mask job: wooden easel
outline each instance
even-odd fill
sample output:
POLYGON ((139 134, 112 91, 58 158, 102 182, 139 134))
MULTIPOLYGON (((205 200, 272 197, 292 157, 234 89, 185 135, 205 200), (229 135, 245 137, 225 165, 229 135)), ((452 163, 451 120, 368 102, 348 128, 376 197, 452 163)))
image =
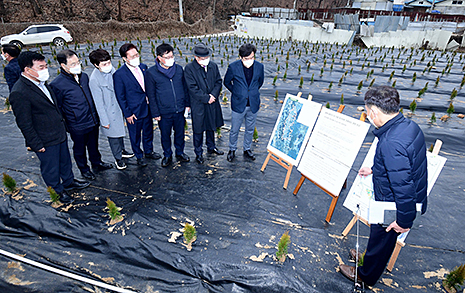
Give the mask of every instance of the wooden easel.
MULTIPOLYGON (((401 241, 397 241, 395 247, 388 264, 387 266, 387 270, 391 272, 394 266, 400 252, 401 248, 405 246, 405 242, 401 241)), ((347 226, 342 233, 343 237, 347 236, 350 231, 358 220, 359 220, 363 223, 368 226, 370 226, 370 225, 367 220, 364 219, 360 217, 356 214, 354 212, 354 215, 350 222, 349 222, 347 226)), ((433 154, 438 155, 443 143, 441 140, 436 140, 432 153, 433 154)))
MULTIPOLYGON (((293 166, 293 165, 282 158, 280 156, 269 150, 268 149, 268 154, 261 168, 261 172, 264 172, 265 169, 270 159, 271 159, 287 170, 287 171, 283 187, 284 189, 288 189, 287 188, 292 170, 293 166)), ((296 97, 301 97, 302 93, 303 92, 299 92, 296 97)), ((309 100, 310 98, 312 96, 309 96, 309 100)))
MULTIPOLYGON (((324 188, 322 187, 314 181, 306 176, 302 174, 301 173, 301 177, 298 183, 293 192, 294 196, 295 194, 296 196, 299 191, 305 180, 306 179, 310 181, 325 192, 332 197, 332 200, 329 209, 325 218, 326 222, 330 222, 331 219, 335 209, 339 196, 340 195, 337 195, 333 194, 324 188)), ((344 105, 340 105, 337 111, 338 113, 342 113, 345 107, 344 105)), ((361 121, 365 121, 366 117, 366 113, 362 113, 360 119, 361 121)), ((345 187, 346 183, 344 183, 345 187)))

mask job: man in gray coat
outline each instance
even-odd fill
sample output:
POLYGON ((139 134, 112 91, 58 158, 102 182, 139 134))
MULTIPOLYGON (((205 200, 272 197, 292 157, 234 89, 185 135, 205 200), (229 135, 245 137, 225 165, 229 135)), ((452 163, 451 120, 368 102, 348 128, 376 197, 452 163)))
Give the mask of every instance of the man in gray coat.
POLYGON ((211 50, 205 44, 201 43, 194 46, 193 53, 196 60, 186 65, 184 73, 190 97, 193 132, 194 149, 196 156, 196 161, 201 165, 204 161, 202 145, 203 143, 203 133, 205 130, 207 150, 209 154, 223 155, 225 153, 216 148, 214 134, 216 129, 220 127, 224 124, 221 107, 218 100, 222 86, 222 79, 219 72, 218 67, 214 62, 210 61, 211 50))
POLYGON ((122 158, 129 158, 135 155, 124 150, 124 140, 125 132, 123 115, 115 95, 112 75, 116 71, 111 63, 111 57, 109 53, 101 48, 93 51, 89 54, 89 58, 92 64, 96 67, 90 76, 89 85, 99 117, 103 135, 107 136, 112 153, 115 159, 115 164, 117 169, 121 170, 127 167, 122 158))

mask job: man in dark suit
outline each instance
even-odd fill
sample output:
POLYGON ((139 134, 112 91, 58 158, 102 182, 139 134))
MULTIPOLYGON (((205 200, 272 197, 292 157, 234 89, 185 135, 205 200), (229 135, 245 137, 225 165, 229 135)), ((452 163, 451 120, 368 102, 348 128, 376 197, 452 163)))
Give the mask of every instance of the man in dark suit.
POLYGON ((251 44, 244 44, 239 49, 240 60, 235 61, 229 65, 224 78, 224 84, 232 94, 231 99, 231 107, 232 111, 231 126, 229 145, 229 151, 226 159, 231 162, 234 159, 237 146, 238 133, 244 119, 245 121, 245 130, 243 146, 244 155, 254 161, 255 157, 251 150, 251 146, 254 129, 258 111, 260 106, 260 95, 259 90, 263 84, 264 80, 264 66, 260 63, 254 60, 256 51, 256 47, 251 44))
POLYGON ((139 166, 145 167, 147 164, 144 159, 144 154, 146 158, 153 159, 160 159, 161 155, 153 151, 153 124, 148 102, 147 95, 145 91, 145 87, 144 72, 148 69, 145 64, 140 63, 140 57, 138 52, 136 46, 130 43, 126 43, 120 47, 119 51, 121 56, 126 63, 114 73, 113 78, 116 97, 126 119, 131 145, 139 166), (141 139, 143 144, 144 151, 143 153, 140 147, 141 139))
POLYGON ((77 165, 83 177, 89 180, 96 180, 95 174, 90 169, 87 163, 87 152, 93 169, 97 171, 100 171, 112 168, 111 164, 102 162, 100 153, 98 149, 99 127, 99 120, 95 105, 89 87, 89 76, 81 71, 81 63, 76 53, 71 50, 62 50, 57 55, 57 60, 61 67, 59 75, 49 84, 57 98, 58 105, 64 116, 73 144, 73 154, 77 165))
POLYGON ((67 138, 65 124, 64 120, 58 107, 56 98, 53 92, 45 82, 48 80, 49 74, 44 56, 35 52, 27 51, 20 54, 18 58, 18 62, 22 72, 22 76, 15 84, 9 97, 13 112, 16 118, 16 122, 24 137, 27 145, 36 153, 40 161, 41 174, 46 185, 52 187, 60 196, 60 201, 66 203, 74 201, 67 193, 67 191, 84 188, 88 186, 88 182, 83 183, 75 180, 72 170, 72 165, 67 143, 67 138))
POLYGON ((201 164, 204 162, 202 146, 203 142, 203 133, 205 130, 206 136, 207 153, 221 155, 225 153, 216 148, 214 134, 216 129, 220 127, 224 124, 221 107, 219 103, 219 97, 222 86, 222 79, 217 66, 214 62, 210 61, 211 50, 204 44, 200 43, 194 47, 193 52, 195 60, 185 66, 185 77, 187 86, 189 90, 193 131, 194 150, 196 155, 196 161, 201 164))
POLYGON ((156 64, 146 71, 146 79, 147 93, 152 117, 157 120, 160 128, 161 141, 164 157, 161 164, 163 168, 171 164, 172 160, 171 138, 171 134, 174 129, 174 138, 175 154, 178 161, 187 162, 191 160, 184 152, 185 141, 184 132, 185 121, 184 114, 186 108, 189 107, 189 95, 185 81, 183 68, 179 65, 175 63, 173 51, 173 47, 168 44, 161 44, 156 49, 157 58, 156 64))
POLYGON ((17 46, 11 44, 2 45, 2 58, 8 62, 4 69, 4 74, 10 93, 13 87, 13 86, 20 77, 21 73, 21 70, 19 66, 17 58, 21 51, 17 46))

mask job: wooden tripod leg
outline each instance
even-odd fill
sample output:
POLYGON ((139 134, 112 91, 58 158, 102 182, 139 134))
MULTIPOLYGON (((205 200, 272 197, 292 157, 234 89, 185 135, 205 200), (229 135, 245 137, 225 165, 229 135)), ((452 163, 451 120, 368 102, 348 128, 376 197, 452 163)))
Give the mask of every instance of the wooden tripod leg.
POLYGON ((325 220, 329 223, 331 219, 337 203, 338 199, 338 197, 334 197, 334 195, 329 209, 325 220))
POLYGON ((292 167, 294 166, 290 165, 289 165, 287 169, 287 172, 284 183, 283 188, 287 190, 288 185, 290 178, 290 176, 292 171, 292 167))
POLYGON ((387 270, 391 272, 394 266, 399 254, 401 249, 403 246, 403 244, 399 242, 396 242, 396 245, 394 250, 389 261, 387 268, 387 270))
POLYGON ((270 153, 272 152, 269 152, 262 166, 261 170, 263 173, 270 159, 272 154, 270 153))
POLYGON ((355 224, 358 219, 358 218, 355 214, 347 226, 342 233, 343 236, 347 236, 348 234, 351 230, 355 224))
POLYGON ((296 187, 293 192, 294 195, 298 195, 297 194, 303 184, 305 180, 305 176, 303 175, 302 175, 296 187))

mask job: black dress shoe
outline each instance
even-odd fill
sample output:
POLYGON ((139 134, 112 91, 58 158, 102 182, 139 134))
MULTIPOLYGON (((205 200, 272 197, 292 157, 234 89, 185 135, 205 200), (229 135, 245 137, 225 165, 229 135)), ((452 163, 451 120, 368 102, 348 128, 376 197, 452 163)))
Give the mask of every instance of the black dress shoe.
POLYGON ((168 157, 164 157, 162 160, 161 165, 162 167, 166 167, 170 165, 172 162, 172 156, 168 157))
POLYGON ((152 153, 147 153, 145 154, 145 158, 152 159, 160 159, 161 157, 161 155, 159 153, 155 152, 150 152, 152 153))
POLYGON ((209 150, 208 151, 209 154, 224 155, 224 152, 219 150, 216 148, 209 150))
POLYGON ((113 168, 113 165, 109 163, 107 163, 101 162, 99 165, 93 166, 93 169, 98 171, 102 171, 107 170, 113 168))
POLYGON ((68 194, 66 190, 64 190, 60 195, 59 193, 60 197, 59 200, 61 201, 59 202, 66 204, 73 203, 75 201, 74 198, 73 198, 68 194))
POLYGON ((255 160, 256 159, 252 151, 251 150, 248 150, 244 151, 244 156, 245 156, 251 159, 251 160, 255 160))
POLYGON ((142 167, 146 167, 147 165, 147 164, 144 158, 138 158, 137 161, 137 165, 141 166, 142 167))
POLYGON ((89 170, 87 171, 81 173, 81 174, 85 179, 90 180, 92 181, 96 179, 95 174, 91 173, 93 172, 89 170))
POLYGON ((200 156, 196 156, 196 159, 197 163, 202 164, 206 161, 205 160, 203 156, 201 154, 200 156))
POLYGON ((228 153, 227 157, 227 161, 232 162, 235 157, 235 151, 230 150, 228 153))
POLYGON ((122 157, 125 158, 130 158, 134 157, 134 153, 131 153, 123 149, 122 152, 122 157))
POLYGON ((64 190, 66 191, 79 190, 87 187, 91 184, 90 183, 86 181, 87 182, 80 182, 75 179, 72 181, 74 182, 69 185, 64 187, 64 190))
POLYGON ((177 160, 181 162, 189 162, 190 160, 189 156, 186 154, 184 153, 180 155, 176 155, 177 160))

